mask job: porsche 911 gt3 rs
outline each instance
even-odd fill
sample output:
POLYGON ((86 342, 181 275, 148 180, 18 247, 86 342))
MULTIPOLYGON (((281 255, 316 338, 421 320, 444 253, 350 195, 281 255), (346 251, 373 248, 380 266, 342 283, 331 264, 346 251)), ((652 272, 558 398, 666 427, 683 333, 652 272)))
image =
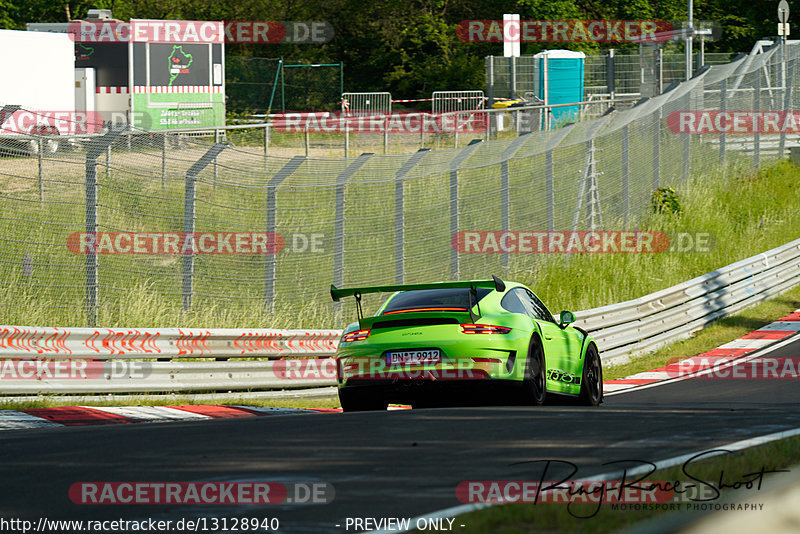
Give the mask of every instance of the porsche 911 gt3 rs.
POLYGON ((338 391, 343 411, 382 410, 391 402, 421 407, 445 403, 489 404, 499 400, 541 405, 549 394, 572 396, 585 405, 597 406, 603 401, 601 364, 597 344, 584 330, 570 325, 576 319, 570 311, 562 311, 557 322, 538 297, 524 285, 495 278, 488 280, 351 288, 330 288, 334 301, 350 296, 356 299, 359 321, 346 326, 336 353, 338 391), (391 293, 373 317, 361 317, 361 296, 366 293, 391 293))

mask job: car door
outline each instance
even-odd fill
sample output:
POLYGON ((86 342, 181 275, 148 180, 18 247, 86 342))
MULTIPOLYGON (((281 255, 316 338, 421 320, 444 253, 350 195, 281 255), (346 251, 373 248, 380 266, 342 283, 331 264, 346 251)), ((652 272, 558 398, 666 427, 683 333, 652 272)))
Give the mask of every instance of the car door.
POLYGON ((560 327, 542 301, 534 293, 525 289, 523 303, 539 324, 545 339, 543 340, 547 357, 548 379, 557 382, 561 385, 570 385, 579 383, 580 355, 582 340, 567 330, 560 327))

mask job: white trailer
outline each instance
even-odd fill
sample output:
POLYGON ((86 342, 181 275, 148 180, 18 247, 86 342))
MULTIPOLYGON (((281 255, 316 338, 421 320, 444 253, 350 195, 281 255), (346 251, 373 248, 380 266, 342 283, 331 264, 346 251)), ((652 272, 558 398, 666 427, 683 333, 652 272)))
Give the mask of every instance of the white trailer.
MULTIPOLYGON (((35 152, 41 144, 32 134, 47 134, 60 135, 75 133, 76 114, 75 103, 75 59, 74 44, 69 35, 63 34, 6 30, 0 30, 0 48, 6 52, 0 55, 0 136, 3 145, 18 147, 35 152)), ((55 138, 49 138, 44 145, 49 151, 55 151, 59 144, 55 138)))
POLYGON ((75 112, 75 60, 74 43, 67 34, 5 30, 0 30, 0 49, 5 51, 0 57, 0 105, 19 105, 25 110, 75 112))

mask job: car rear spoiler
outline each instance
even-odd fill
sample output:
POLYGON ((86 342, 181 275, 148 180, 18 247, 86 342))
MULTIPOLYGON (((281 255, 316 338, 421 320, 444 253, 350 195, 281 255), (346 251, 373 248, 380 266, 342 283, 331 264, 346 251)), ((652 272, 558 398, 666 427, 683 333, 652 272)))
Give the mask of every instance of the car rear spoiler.
MULTIPOLYGON (((343 297, 354 296, 356 300, 359 323, 364 315, 361 308, 361 298, 363 294, 432 289, 457 288, 470 289, 470 303, 474 297, 477 305, 477 298, 475 294, 475 288, 492 288, 499 292, 505 291, 506 287, 505 282, 493 275, 491 280, 480 280, 449 282, 445 282, 422 284, 403 284, 383 286, 376 286, 352 288, 337 288, 332 284, 330 289, 330 293, 333 300, 337 302, 343 297)), ((472 311, 470 305, 470 315, 474 315, 472 311)), ((480 317, 480 310, 478 307, 478 317, 480 317)), ((473 317, 473 321, 477 319, 473 317)))

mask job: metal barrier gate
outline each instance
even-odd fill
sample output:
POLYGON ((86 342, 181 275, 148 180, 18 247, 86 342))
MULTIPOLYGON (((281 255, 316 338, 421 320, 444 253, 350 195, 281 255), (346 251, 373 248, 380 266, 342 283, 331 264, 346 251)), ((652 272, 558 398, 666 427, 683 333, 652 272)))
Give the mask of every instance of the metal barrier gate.
POLYGON ((438 114, 450 112, 467 111, 479 110, 484 108, 485 97, 483 91, 436 91, 432 93, 432 110, 433 114, 438 114))
POLYGON ((364 92, 362 93, 342 93, 342 97, 341 102, 343 115, 347 116, 356 115, 391 115, 392 99, 390 92, 364 92))

